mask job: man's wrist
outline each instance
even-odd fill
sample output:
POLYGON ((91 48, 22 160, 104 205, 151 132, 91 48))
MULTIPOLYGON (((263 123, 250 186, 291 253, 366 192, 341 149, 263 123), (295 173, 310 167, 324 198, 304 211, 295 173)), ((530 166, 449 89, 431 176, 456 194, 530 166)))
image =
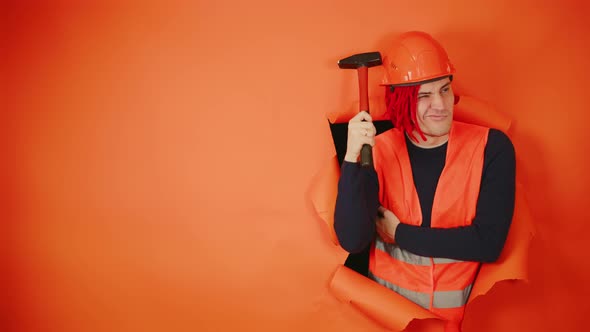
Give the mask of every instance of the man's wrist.
POLYGON ((352 163, 357 163, 358 161, 359 156, 358 154, 356 155, 349 154, 347 153, 344 158, 345 161, 352 163))

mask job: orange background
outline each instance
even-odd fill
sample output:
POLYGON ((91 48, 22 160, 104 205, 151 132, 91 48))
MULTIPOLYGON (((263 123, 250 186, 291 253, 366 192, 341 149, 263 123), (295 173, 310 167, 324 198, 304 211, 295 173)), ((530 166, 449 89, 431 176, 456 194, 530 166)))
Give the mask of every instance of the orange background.
MULTIPOLYGON (((458 71, 455 87, 462 93, 488 102, 513 119, 512 137, 519 157, 518 172, 524 182, 537 231, 531 250, 529 284, 502 283, 468 307, 464 331, 585 331, 588 308, 590 268, 586 256, 589 230, 587 152, 589 49, 588 5, 583 1, 473 1, 235 1, 221 0, 189 2, 75 4, 13 1, 3 4, 2 92, 3 214, 1 237, 0 316, 3 331, 379 331, 383 330, 349 305, 338 302, 326 287, 331 276, 346 254, 332 245, 305 195, 313 176, 334 152, 325 113, 347 108, 356 101, 356 72, 337 69, 336 60, 354 53, 380 50, 395 33, 415 29, 428 31, 445 45, 458 71)), ((368 74, 375 78, 378 68, 368 74)))

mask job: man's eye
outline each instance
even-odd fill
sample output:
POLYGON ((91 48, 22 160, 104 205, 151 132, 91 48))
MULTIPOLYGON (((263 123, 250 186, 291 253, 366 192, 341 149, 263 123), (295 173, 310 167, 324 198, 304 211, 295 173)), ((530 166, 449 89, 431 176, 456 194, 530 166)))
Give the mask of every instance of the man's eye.
POLYGON ((418 99, 424 99, 428 97, 428 95, 420 95, 419 94, 418 99))
POLYGON ((451 89, 448 87, 446 87, 442 89, 442 92, 445 93, 449 91, 451 89))

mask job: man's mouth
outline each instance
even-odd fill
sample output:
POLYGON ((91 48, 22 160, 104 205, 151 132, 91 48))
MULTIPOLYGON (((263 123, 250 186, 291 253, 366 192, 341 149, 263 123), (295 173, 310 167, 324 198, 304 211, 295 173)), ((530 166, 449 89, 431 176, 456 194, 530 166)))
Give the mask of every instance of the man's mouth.
POLYGON ((427 118, 437 121, 445 120, 448 116, 443 114, 439 115, 428 115, 427 118))

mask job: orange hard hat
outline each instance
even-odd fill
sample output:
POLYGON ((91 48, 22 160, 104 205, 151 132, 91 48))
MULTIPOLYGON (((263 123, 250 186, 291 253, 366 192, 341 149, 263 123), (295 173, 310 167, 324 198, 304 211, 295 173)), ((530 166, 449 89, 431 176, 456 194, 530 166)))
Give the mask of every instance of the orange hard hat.
POLYGON ((411 31, 400 35, 392 44, 390 48, 383 57, 384 75, 381 85, 413 85, 455 74, 455 68, 451 63, 446 52, 439 42, 425 32, 411 31))

